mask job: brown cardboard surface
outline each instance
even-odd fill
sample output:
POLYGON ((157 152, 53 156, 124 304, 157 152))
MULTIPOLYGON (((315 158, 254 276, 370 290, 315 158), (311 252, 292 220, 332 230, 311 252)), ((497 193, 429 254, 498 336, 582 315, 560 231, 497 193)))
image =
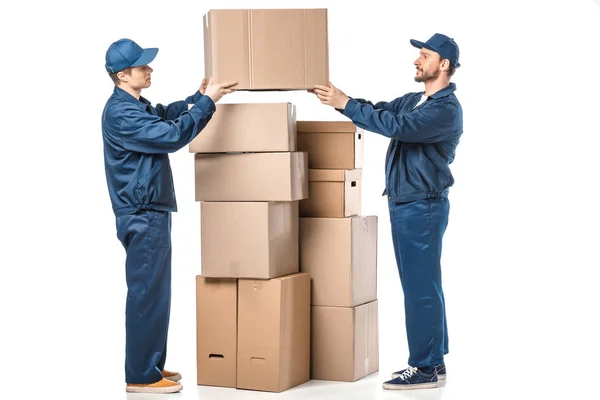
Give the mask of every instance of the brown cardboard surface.
POLYGON ((243 389, 280 392, 308 381, 310 372, 310 275, 299 273, 269 280, 250 280, 244 279, 239 281, 238 354, 237 387, 243 389))
POLYGON ((267 279, 299 272, 299 252, 298 201, 292 202, 201 202, 201 251, 202 275, 212 277, 247 278, 258 278, 267 279))
POLYGON ((360 180, 362 177, 362 169, 346 170, 320 169, 309 169, 308 174, 308 178, 309 182, 314 181, 328 182, 341 181, 351 181, 360 180))
POLYGON ((214 77, 216 82, 237 81, 236 90, 269 90, 312 89, 316 84, 325 85, 329 83, 329 71, 327 13, 327 9, 245 9, 243 10, 211 10, 203 17, 204 33, 205 75, 214 77))
POLYGON ((305 199, 300 202, 300 217, 347 217, 361 214, 361 169, 349 170, 320 170, 310 169, 308 174, 309 180, 309 198, 305 199))
POLYGON ((311 318, 312 329, 311 334, 311 379, 354 382, 379 370, 378 315, 378 302, 374 301, 363 305, 351 308, 337 307, 313 306, 311 318))
POLYGON ((297 121, 297 131, 298 151, 303 151, 308 152, 309 169, 329 169, 350 170, 362 168, 364 155, 364 130, 355 126, 352 122, 344 121, 297 121))
POLYGON ((346 218, 300 218, 300 268, 302 272, 310 273, 312 282, 312 305, 347 307, 351 307, 367 303, 377 299, 377 234, 378 220, 376 216, 357 216, 346 218))
POLYGON ((230 387, 235 388, 237 376, 237 281, 233 279, 216 279, 197 276, 196 281, 197 363, 197 384, 202 385, 230 387))
POLYGON ((203 130, 189 145, 189 152, 194 153, 254 152, 291 152, 296 151, 296 134, 295 107, 289 103, 257 103, 235 104, 218 104, 212 118, 203 130))
POLYGON ((195 154, 195 185, 196 201, 291 201, 300 200, 308 197, 307 160, 307 154, 299 152, 271 153, 210 154, 195 154))

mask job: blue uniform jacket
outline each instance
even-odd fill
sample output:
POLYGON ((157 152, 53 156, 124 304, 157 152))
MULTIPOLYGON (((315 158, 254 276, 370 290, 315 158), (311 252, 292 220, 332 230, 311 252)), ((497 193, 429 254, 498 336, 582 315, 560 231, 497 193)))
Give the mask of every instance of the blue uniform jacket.
POLYGON ((448 197, 449 188, 455 183, 449 167, 455 156, 455 151, 463 131, 463 119, 461 106, 454 93, 456 86, 452 83, 445 88, 433 94, 423 103, 413 110, 414 106, 419 102, 424 92, 409 93, 390 102, 381 102, 374 104, 363 99, 350 99, 342 113, 351 119, 355 125, 369 131, 391 138, 385 161, 386 187, 384 194, 388 194, 389 199, 396 202, 408 202, 427 198, 448 197))
POLYGON ((158 103, 155 108, 143 96, 138 100, 122 89, 115 87, 114 92, 107 102, 102 115, 102 127, 106 178, 113 210, 116 216, 132 214, 142 210, 176 211, 177 207, 172 174, 168 154, 176 151, 187 145, 209 122, 216 108, 211 98, 198 92, 184 100, 164 106, 158 103), (194 105, 188 112, 188 104, 194 105))

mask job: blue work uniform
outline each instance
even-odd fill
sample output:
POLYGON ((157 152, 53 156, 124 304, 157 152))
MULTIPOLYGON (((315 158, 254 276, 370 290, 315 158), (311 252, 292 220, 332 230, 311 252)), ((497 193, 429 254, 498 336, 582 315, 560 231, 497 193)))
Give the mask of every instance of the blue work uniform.
POLYGON ((106 178, 113 210, 116 217, 117 236, 126 250, 126 278, 128 290, 126 304, 126 347, 125 374, 127 383, 152 383, 161 380, 165 362, 170 311, 171 283, 171 212, 178 211, 168 153, 175 152, 188 144, 207 124, 215 111, 215 105, 211 98, 198 92, 184 100, 164 106, 159 103, 155 108, 142 96, 139 100, 116 86, 113 93, 107 102, 102 115, 102 127, 106 178), (194 105, 189 111, 188 104, 194 105))
POLYGON ((440 265, 443 237, 448 223, 449 209, 448 192, 454 181, 449 165, 454 161, 456 147, 463 132, 463 119, 461 105, 455 95, 456 85, 452 84, 427 97, 426 101, 416 107, 425 92, 409 93, 390 102, 372 103, 363 99, 350 99, 344 110, 339 110, 361 128, 390 138, 385 164, 386 188, 384 192, 388 199, 393 241, 397 265, 404 294, 405 316, 409 353, 408 365, 415 367, 430 367, 444 362, 444 355, 448 353, 448 335, 440 265))

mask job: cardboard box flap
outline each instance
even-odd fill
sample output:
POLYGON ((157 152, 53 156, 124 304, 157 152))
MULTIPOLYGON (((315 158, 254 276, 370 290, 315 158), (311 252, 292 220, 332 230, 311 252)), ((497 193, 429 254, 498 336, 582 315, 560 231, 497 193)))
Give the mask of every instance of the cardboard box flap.
POLYGON ((311 169, 309 169, 308 174, 308 178, 309 182, 319 181, 322 182, 340 182, 353 181, 360 180, 362 175, 362 169, 344 170, 311 169))
POLYGON ((297 121, 297 133, 349 133, 362 132, 362 128, 359 128, 350 121, 297 121))

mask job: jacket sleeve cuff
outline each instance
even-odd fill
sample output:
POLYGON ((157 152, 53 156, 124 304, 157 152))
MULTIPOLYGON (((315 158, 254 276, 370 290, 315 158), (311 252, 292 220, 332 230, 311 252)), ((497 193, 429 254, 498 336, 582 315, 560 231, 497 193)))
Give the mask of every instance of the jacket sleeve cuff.
POLYGON ((343 111, 343 114, 352 120, 354 115, 355 115, 356 109, 359 105, 359 102, 356 100, 351 98, 347 103, 343 111))
POLYGON ((189 102, 191 103, 195 103, 199 101, 203 95, 201 94, 199 90, 198 90, 191 96, 190 97, 189 102))
POLYGON ((195 104, 195 105, 201 109, 206 112, 213 113, 216 111, 216 106, 212 99, 208 96, 202 95, 195 104))
POLYGON ((215 104, 209 96, 202 96, 188 111, 197 124, 201 119, 206 118, 210 119, 216 110, 215 104))

